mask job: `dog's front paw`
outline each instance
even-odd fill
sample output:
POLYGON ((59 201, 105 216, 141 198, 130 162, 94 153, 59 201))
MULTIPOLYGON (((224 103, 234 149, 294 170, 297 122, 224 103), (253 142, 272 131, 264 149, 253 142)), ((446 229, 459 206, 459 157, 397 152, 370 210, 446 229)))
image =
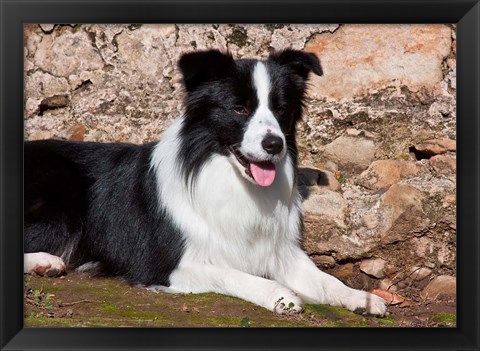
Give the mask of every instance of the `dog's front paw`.
POLYGON ((299 297, 292 291, 285 290, 278 295, 279 297, 275 300, 274 304, 273 311, 280 314, 293 314, 301 312, 303 309, 303 302, 300 297, 299 297))
POLYGON ((357 290, 353 290, 349 295, 344 302, 345 307, 351 310, 356 313, 383 317, 387 310, 387 308, 385 300, 373 294, 363 291, 357 290))
POLYGON ((55 277, 62 275, 66 273, 66 268, 65 264, 61 258, 44 252, 38 252, 36 253, 29 253, 24 255, 24 273, 32 275, 42 276, 55 277))

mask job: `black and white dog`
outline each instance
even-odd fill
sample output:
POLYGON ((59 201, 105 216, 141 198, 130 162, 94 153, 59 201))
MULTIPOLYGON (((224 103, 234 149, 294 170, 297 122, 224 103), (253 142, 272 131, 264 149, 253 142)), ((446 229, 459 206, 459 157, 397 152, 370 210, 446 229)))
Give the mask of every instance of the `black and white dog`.
POLYGON ((53 141, 25 142, 25 273, 53 276, 66 268, 81 270, 91 269, 160 291, 190 293, 212 292, 239 297, 279 313, 300 311, 304 302, 329 304, 376 315, 385 315, 385 300, 369 293, 349 288, 333 277, 319 270, 303 251, 301 245, 301 199, 296 184, 297 172, 296 123, 301 119, 307 79, 310 72, 321 75, 322 71, 318 58, 314 54, 291 50, 272 53, 266 61, 248 59, 234 60, 230 54, 212 50, 184 54, 179 61, 186 93, 184 114, 169 127, 158 142, 144 145, 111 144, 53 141))

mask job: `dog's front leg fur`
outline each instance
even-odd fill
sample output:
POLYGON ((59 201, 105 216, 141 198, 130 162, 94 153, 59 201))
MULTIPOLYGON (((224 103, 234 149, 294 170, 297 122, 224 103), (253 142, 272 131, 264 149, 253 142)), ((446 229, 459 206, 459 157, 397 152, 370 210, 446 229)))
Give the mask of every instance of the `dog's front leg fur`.
MULTIPOLYGON (((293 313, 300 312, 303 308, 303 302, 301 298, 290 289, 274 281, 256 276, 233 269, 219 267, 211 265, 190 265, 178 268, 170 277, 170 281, 171 285, 167 291, 186 293, 201 293, 210 292, 237 297, 251 302, 281 314, 286 313, 293 313)), ((151 286, 150 289, 155 291, 155 286, 151 286)), ((161 286, 158 290, 166 291, 161 286)))
POLYGON ((381 316, 385 315, 386 309, 385 301, 381 298, 370 293, 348 287, 336 278, 319 270, 306 254, 299 248, 292 249, 290 246, 288 254, 280 255, 285 259, 277 268, 273 275, 275 280, 295 291, 306 303, 326 304, 344 307, 352 311, 381 316))

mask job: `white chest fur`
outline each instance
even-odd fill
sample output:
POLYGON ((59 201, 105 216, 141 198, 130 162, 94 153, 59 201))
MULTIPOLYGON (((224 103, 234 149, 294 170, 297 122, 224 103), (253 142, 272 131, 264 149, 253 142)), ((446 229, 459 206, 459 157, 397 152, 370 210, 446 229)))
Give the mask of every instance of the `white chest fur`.
POLYGON ((275 268, 274 253, 288 243, 296 242, 299 238, 300 218, 300 199, 294 182, 293 165, 288 155, 278 164, 275 181, 271 186, 264 188, 246 181, 226 156, 214 155, 203 167, 197 178, 193 192, 185 186, 184 180, 179 174, 177 155, 179 148, 178 132, 182 121, 179 118, 164 135, 154 151, 152 162, 158 181, 158 190, 161 202, 171 216, 172 220, 185 236, 185 251, 180 264, 204 263, 227 268, 233 268, 256 275, 266 276, 275 268))

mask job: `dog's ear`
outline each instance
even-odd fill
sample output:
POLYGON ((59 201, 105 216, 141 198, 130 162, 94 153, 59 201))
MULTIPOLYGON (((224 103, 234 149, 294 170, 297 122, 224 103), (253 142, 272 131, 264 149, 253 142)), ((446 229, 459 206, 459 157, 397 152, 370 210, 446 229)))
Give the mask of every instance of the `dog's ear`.
POLYGON ((200 51, 183 54, 178 61, 178 65, 182 73, 184 83, 186 90, 190 92, 195 90, 200 85, 203 83, 210 82, 222 78, 234 64, 234 60, 230 53, 223 53, 217 50, 209 50, 207 51, 200 51))
POLYGON ((305 80, 307 79, 309 72, 312 72, 319 76, 323 74, 322 68, 320 62, 318 58, 315 54, 291 49, 286 49, 286 50, 274 52, 270 54, 269 59, 281 65, 286 65, 290 67, 294 73, 298 75, 305 80))

